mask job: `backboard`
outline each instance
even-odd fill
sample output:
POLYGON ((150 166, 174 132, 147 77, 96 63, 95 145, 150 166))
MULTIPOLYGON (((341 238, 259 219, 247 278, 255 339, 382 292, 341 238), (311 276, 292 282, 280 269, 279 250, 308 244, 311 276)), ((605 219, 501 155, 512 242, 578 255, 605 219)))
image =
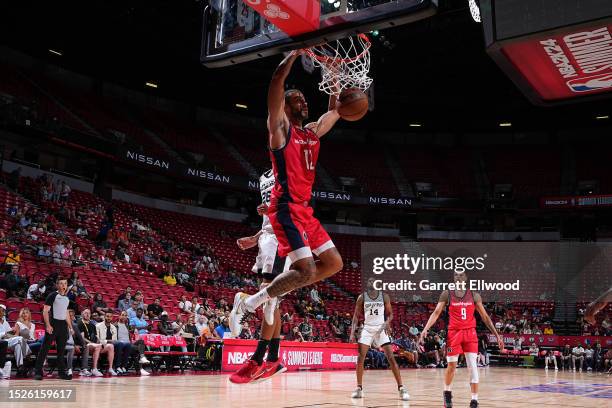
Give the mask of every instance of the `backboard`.
MULTIPOLYGON (((309 47, 324 42, 328 42, 354 34, 367 32, 377 29, 405 24, 432 16, 436 13, 438 0, 309 0, 320 3, 320 23, 317 29, 291 37, 262 17, 250 7, 249 2, 271 2, 267 0, 211 0, 204 12, 204 18, 201 54, 201 62, 208 67, 220 67, 244 62, 280 53, 294 49, 309 47)), ((283 11, 276 7, 267 11, 283 16, 283 11)), ((308 0, 283 0, 287 1, 310 1, 308 0)))

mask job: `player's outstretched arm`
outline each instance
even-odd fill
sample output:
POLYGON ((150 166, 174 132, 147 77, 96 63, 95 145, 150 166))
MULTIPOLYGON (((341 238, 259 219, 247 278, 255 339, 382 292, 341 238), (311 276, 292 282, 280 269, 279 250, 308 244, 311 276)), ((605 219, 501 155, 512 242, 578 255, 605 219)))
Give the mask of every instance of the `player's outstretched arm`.
POLYGON ((596 323, 595 316, 599 311, 606 307, 609 302, 612 302, 612 287, 611 287, 594 301, 588 305, 584 315, 584 319, 589 323, 594 325, 596 323))
POLYGON ((418 340, 418 344, 423 344, 429 330, 436 322, 440 316, 449 300, 449 291, 443 291, 440 296, 437 304, 435 309, 428 320, 418 340))
POLYGON ((246 237, 239 238, 237 241, 237 244, 240 249, 243 250, 249 249, 257 245, 259 237, 263 232, 263 230, 259 230, 255 235, 246 237))
POLYGON ((353 316, 350 332, 350 335, 349 342, 352 343, 355 341, 355 334, 356 330, 361 314, 363 310, 364 301, 363 299, 363 295, 359 295, 356 302, 355 310, 353 316))
POLYGON ((272 77, 269 88, 267 101, 268 105, 268 116, 269 144, 271 149, 277 149, 284 146, 286 133, 289 126, 289 121, 284 111, 285 100, 284 89, 286 79, 296 58, 301 54, 302 50, 297 50, 291 52, 279 65, 276 69, 272 77))
POLYGON ((498 342, 498 346, 501 352, 504 347, 503 338, 499 334, 496 329, 490 317, 484 308, 481 297, 478 293, 474 293, 474 299, 475 307, 481 317, 483 322, 488 329, 496 336, 498 342))

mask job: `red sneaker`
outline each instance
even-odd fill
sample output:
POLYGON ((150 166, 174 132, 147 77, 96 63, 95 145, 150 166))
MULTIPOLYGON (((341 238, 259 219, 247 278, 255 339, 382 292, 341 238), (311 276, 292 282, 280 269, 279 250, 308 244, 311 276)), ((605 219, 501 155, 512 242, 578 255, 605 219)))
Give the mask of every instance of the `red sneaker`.
POLYGON ((229 380, 233 383, 240 384, 244 384, 249 383, 258 378, 263 372, 265 365, 258 365, 256 361, 252 360, 248 360, 239 370, 230 376, 229 380))
POLYGON ((263 369, 262 374, 253 382, 259 382, 267 380, 278 374, 280 374, 288 370, 287 368, 280 363, 280 359, 275 362, 270 362, 266 361, 263 365, 263 369))

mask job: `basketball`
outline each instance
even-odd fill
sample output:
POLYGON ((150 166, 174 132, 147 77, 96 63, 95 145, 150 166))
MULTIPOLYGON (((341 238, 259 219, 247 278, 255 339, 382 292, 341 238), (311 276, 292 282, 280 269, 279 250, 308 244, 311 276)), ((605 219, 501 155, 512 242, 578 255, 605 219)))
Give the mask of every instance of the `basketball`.
POLYGON ((350 88, 342 91, 338 99, 337 109, 340 115, 344 120, 351 121, 357 121, 364 117, 368 110, 368 97, 364 92, 357 88, 350 88))

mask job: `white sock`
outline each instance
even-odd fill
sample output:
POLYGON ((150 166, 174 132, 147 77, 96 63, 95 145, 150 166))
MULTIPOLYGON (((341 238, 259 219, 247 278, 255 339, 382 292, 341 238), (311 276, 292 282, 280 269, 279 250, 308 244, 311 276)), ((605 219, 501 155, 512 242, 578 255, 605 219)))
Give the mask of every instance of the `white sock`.
POLYGON ((478 395, 477 393, 475 394, 472 393, 471 395, 471 399, 474 400, 478 401, 478 395))
POLYGON ((245 300, 245 304, 248 310, 253 311, 257 309, 261 305, 271 299, 267 292, 267 288, 264 288, 255 294, 249 297, 245 300))
POLYGON ((445 384, 444 387, 444 391, 451 391, 451 386, 450 384, 448 385, 445 384))

